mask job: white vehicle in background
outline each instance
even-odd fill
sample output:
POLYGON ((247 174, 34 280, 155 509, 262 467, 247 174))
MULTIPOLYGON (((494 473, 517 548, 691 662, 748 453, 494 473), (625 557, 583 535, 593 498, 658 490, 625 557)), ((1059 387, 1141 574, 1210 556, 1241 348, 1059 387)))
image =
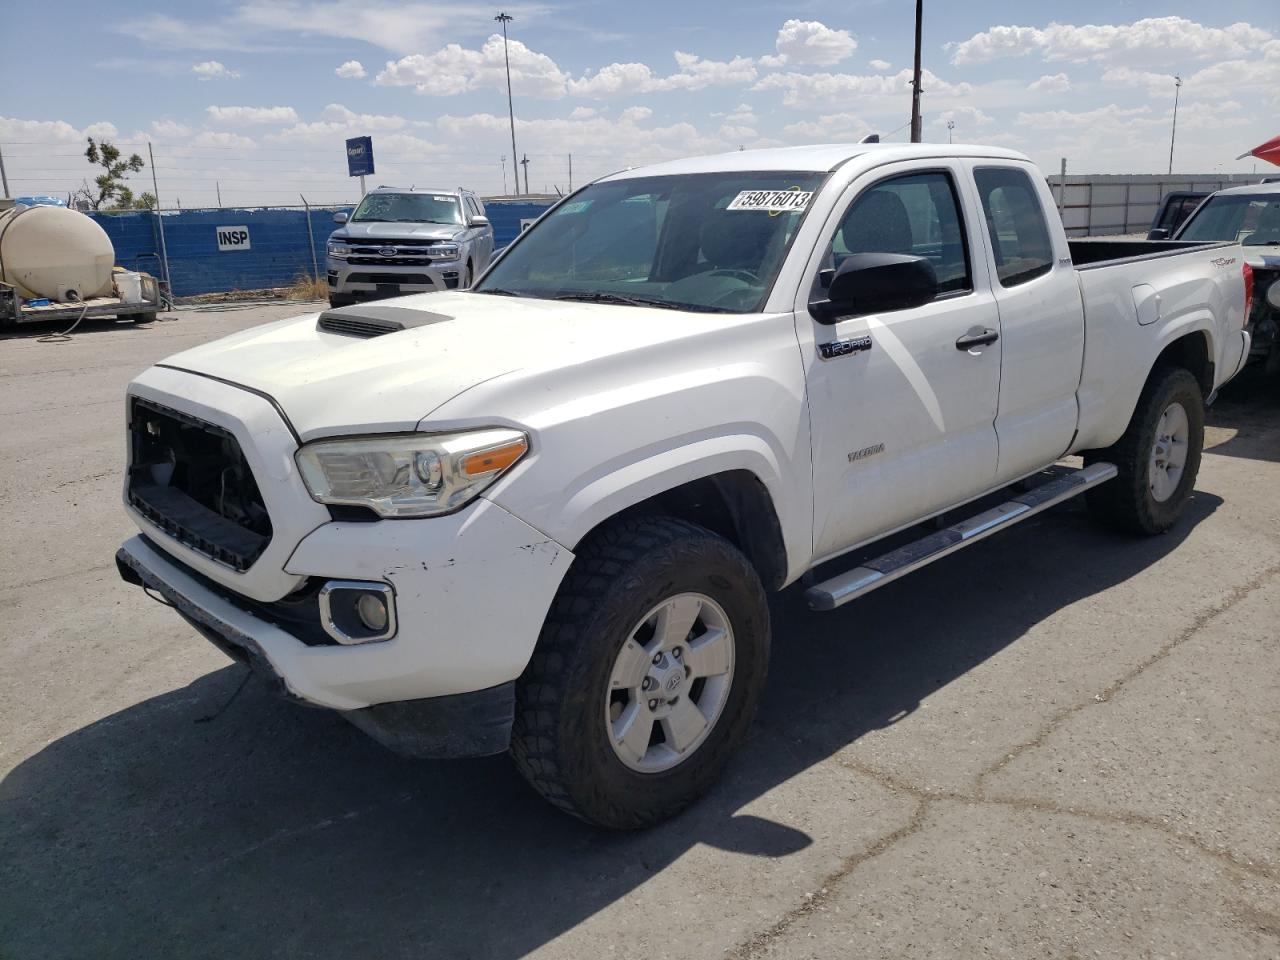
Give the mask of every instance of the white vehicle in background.
POLYGON ((1144 535, 1168 530, 1185 510, 1200 462, 1205 402, 1240 368, 1248 351, 1244 266, 1228 245, 1066 240, 1044 178, 1023 155, 991 147, 884 144, 815 146, 702 157, 611 175, 568 197, 516 240, 471 289, 327 311, 248 330, 177 355, 141 374, 128 389, 127 509, 140 529, 116 557, 123 578, 158 592, 213 643, 271 676, 291 699, 336 710, 395 751, 428 758, 510 752, 537 791, 565 811, 609 828, 639 827, 669 817, 710 787, 747 730, 766 677, 771 639, 766 596, 843 557, 845 570, 807 589, 812 606, 827 611, 1080 492, 1108 524, 1144 535), (1083 469, 1057 463, 1083 453, 1083 469))
POLYGON ((367 193, 351 215, 337 213, 333 220, 342 226, 331 234, 327 246, 327 278, 330 306, 348 305, 360 301, 400 296, 405 294, 467 288, 493 257, 494 234, 479 197, 464 189, 401 188, 381 186, 367 193))
POLYGON ((1280 375, 1280 181, 1220 190, 1202 202, 1175 235, 1175 239, 1190 242, 1223 241, 1240 244, 1240 255, 1251 268, 1253 288, 1252 306, 1247 325, 1252 337, 1252 359, 1264 364, 1268 375, 1280 375))

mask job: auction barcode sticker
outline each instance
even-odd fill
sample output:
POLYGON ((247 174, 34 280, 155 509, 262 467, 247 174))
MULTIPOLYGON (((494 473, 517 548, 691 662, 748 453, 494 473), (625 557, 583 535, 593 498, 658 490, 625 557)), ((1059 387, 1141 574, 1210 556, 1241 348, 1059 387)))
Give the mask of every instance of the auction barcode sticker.
POLYGON ((799 210, 805 208, 813 195, 813 191, 787 190, 756 190, 740 192, 729 204, 727 209, 737 211, 784 211, 799 210))

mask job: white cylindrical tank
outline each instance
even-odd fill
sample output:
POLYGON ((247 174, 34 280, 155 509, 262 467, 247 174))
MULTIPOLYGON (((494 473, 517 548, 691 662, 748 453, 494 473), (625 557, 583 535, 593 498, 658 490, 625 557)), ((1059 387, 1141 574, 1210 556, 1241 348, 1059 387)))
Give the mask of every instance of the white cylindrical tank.
POLYGON ((27 299, 44 297, 63 302, 111 295, 114 248, 106 232, 91 217, 67 208, 41 205, 32 207, 19 206, 0 212, 0 280, 17 288, 18 294, 27 299))

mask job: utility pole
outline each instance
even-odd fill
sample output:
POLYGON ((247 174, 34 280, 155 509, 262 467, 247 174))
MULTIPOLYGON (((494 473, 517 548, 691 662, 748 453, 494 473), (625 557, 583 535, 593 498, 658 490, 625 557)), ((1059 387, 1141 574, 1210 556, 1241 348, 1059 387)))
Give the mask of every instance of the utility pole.
POLYGON ((1175 87, 1175 102, 1173 111, 1169 159, 1168 174, 1172 174, 1174 148, 1174 144, 1176 136, 1176 125, 1179 95, 1183 82, 1180 76, 1174 75, 1175 87))
POLYGON ((502 167, 503 187, 503 194, 505 195, 508 193, 507 188, 507 181, 505 165, 505 155, 500 157, 500 162, 502 167))
MULTIPOLYGON (((520 162, 524 169, 524 174, 525 194, 528 195, 530 193, 528 175, 528 166, 529 162, 526 153, 520 162)), ((518 188, 518 176, 517 178, 517 190, 518 188)))
MULTIPOLYGON (((504 55, 508 93, 509 114, 513 162, 514 164, 517 154, 514 124, 514 117, 507 35, 507 23, 515 19, 503 11, 493 18, 502 24, 504 44, 504 55)), ((519 192, 519 179, 517 171, 516 182, 516 191, 519 192)), ((527 165, 526 168, 526 193, 528 192, 527 181, 527 165)))
POLYGON ((921 56, 923 0, 916 0, 914 47, 914 62, 912 86, 911 142, 916 143, 921 142, 922 137, 921 132, 920 98, 921 92, 921 56))
POLYGON ((153 179, 153 195, 155 199, 154 214, 157 224, 163 270, 163 277, 171 307, 173 293, 168 261, 163 221, 152 144, 148 141, 148 153, 153 179))
POLYGON ((222 201, 220 191, 220 182, 216 181, 215 180, 215 184, 217 196, 217 203, 219 208, 223 207, 222 206, 222 201))
POLYGON ((3 155, 1 150, 0 153, 0 186, 2 186, 3 192, 1 195, 5 197, 9 197, 9 189, 3 161, 3 155))
POLYGON ((954 120, 948 120, 946 124, 948 131, 948 142, 950 145, 953 141, 952 134, 955 126, 954 120))
POLYGON ((572 155, 571 152, 568 156, 568 192, 572 193, 573 187, 572 155))

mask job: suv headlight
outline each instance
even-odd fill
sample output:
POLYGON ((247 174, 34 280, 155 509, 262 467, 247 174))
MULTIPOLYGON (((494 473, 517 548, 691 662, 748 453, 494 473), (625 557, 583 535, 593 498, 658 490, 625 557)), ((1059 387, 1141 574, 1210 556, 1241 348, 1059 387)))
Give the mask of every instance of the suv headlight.
POLYGON ((460 247, 456 244, 435 244, 426 248, 428 257, 438 260, 446 260, 457 259, 460 254, 460 247))
POLYGON ((353 439, 322 440, 305 445, 295 454, 300 473, 312 497, 323 504, 365 506, 383 517, 422 517, 448 513, 468 503, 528 452, 528 435, 516 430, 498 428, 455 434, 415 434, 353 439))
POLYGON ((339 259, 346 259, 351 253, 351 247, 345 243, 331 241, 327 245, 327 252, 329 256, 339 259))

